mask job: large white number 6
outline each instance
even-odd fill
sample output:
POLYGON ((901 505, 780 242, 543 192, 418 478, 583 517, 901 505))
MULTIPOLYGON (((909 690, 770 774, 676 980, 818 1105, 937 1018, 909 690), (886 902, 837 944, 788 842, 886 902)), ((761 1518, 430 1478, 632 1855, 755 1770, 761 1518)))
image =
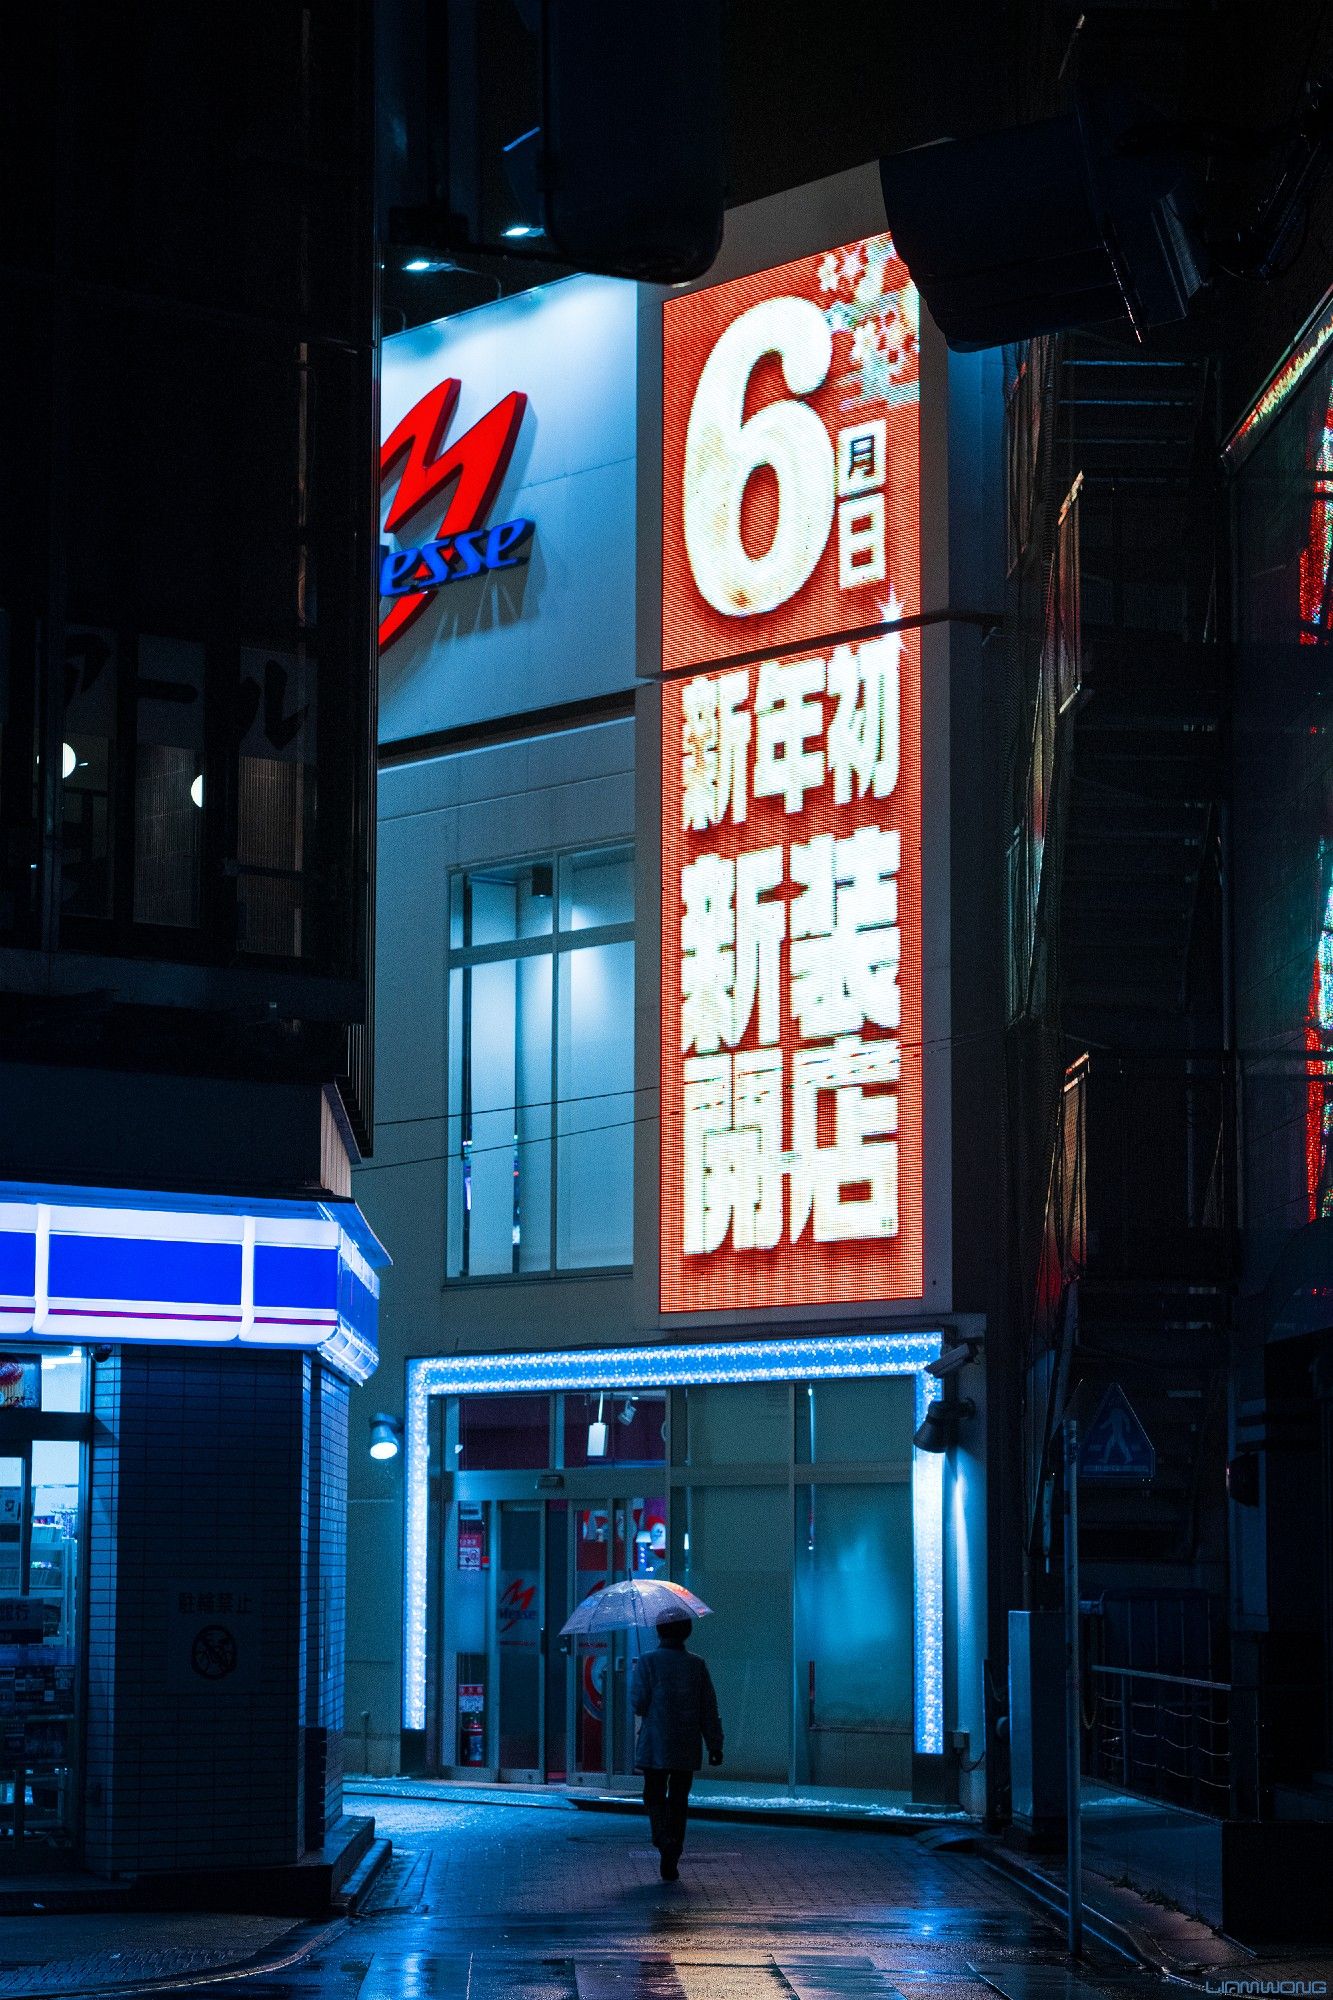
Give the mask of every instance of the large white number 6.
POLYGON ((825 547, 832 522, 835 491, 834 450, 823 421, 806 405, 794 400, 774 401, 743 422, 746 389, 756 364, 767 354, 776 354, 791 398, 811 393, 825 381, 832 361, 832 336, 821 309, 811 301, 780 296, 758 304, 737 318, 718 339, 701 373, 687 427, 683 481, 683 536, 697 586, 704 599, 720 613, 738 617, 771 611, 791 597, 810 577, 825 547), (771 466, 778 483, 777 528, 769 549, 754 557, 747 552, 741 538, 742 499, 749 480, 763 465, 771 466))

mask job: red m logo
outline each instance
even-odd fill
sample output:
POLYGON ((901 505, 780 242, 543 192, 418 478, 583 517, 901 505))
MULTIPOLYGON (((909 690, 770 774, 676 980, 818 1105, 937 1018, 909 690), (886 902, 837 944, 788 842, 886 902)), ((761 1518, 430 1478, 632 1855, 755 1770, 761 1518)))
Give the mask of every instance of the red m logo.
MULTIPOLYGON (((440 524, 430 539, 438 540, 482 525, 512 456, 528 398, 521 392, 511 392, 445 449, 441 449, 456 407, 461 384, 457 378, 447 378, 420 400, 400 421, 380 448, 380 484, 405 457, 396 492, 383 524, 384 532, 394 532, 454 481, 440 524)), ((431 601, 427 593, 396 598, 378 626, 380 650, 392 643, 431 601)))

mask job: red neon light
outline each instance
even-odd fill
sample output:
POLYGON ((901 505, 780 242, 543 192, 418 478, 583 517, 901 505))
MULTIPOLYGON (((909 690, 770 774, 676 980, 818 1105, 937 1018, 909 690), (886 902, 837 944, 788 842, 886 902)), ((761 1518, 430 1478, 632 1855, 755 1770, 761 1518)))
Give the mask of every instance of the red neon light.
MULTIPOLYGON (((380 479, 382 485, 399 461, 405 459, 397 489, 383 524, 385 532, 395 532, 454 480, 453 489, 438 527, 429 539, 436 540, 482 526, 511 459, 528 400, 524 392, 511 392, 445 449, 443 444, 458 401, 461 384, 457 378, 447 378, 430 391, 403 417, 380 448, 380 479)), ((431 602, 429 593, 398 597, 378 626, 381 651, 394 642, 431 602)))

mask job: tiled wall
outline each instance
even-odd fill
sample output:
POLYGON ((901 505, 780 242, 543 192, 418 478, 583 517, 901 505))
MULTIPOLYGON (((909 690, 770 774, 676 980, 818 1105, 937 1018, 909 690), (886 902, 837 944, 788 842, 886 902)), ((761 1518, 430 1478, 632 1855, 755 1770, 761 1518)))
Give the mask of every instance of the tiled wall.
POLYGON ((309 1460, 308 1499, 308 1534, 307 1729, 318 1753, 319 1800, 307 1796, 305 1803, 307 1845, 315 1847, 337 1823, 342 1814, 347 1526, 347 1438, 348 1384, 315 1363, 310 1413, 312 1448, 309 1460))
POLYGON ((336 1822, 341 1810, 341 1705, 347 1389, 337 1378, 299 1354, 128 1347, 96 1366, 90 1486, 85 1859, 99 1873, 291 1864, 304 1852, 307 1825, 336 1822), (323 1792, 320 1811, 306 1815, 307 1728, 326 1732, 314 1767, 323 1792))

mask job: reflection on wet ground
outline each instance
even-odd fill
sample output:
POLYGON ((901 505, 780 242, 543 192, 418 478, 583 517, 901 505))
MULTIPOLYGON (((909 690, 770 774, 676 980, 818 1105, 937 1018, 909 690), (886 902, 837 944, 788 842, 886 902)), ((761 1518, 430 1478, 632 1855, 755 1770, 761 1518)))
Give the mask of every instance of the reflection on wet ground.
POLYGON ((377 1799, 373 1803, 379 1830, 394 1841, 394 1857, 363 1915, 303 1964, 278 1978, 250 1977, 192 1990, 247 2000, 947 2000, 1015 2000, 1112 2000, 1124 1989, 1153 1983, 1116 1960, 1069 1972, 1061 1930, 971 1853, 930 1850, 908 1836, 855 1829, 694 1822, 678 1883, 664 1884, 638 1817, 557 1814, 537 1808, 377 1799))

